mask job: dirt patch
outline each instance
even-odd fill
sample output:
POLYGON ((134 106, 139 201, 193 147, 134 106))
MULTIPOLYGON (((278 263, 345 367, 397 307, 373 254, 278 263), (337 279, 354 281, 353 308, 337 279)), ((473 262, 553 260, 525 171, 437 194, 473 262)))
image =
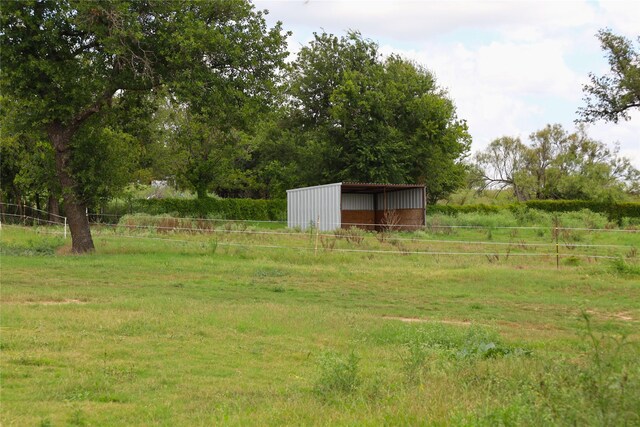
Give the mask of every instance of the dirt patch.
POLYGON ((464 326, 468 326, 473 323, 469 321, 453 320, 437 320, 421 318, 417 318, 396 316, 383 316, 384 319, 393 320, 397 320, 408 323, 440 323, 447 324, 464 326))
POLYGON ((627 322, 637 322, 637 320, 632 317, 631 313, 626 311, 622 312, 614 313, 606 313, 595 310, 586 310, 586 313, 595 317, 599 319, 606 320, 619 320, 627 322))
MULTIPOLYGON (((496 326, 488 323, 474 322, 466 320, 441 320, 409 317, 393 316, 383 316, 384 319, 401 321, 407 323, 437 323, 461 326, 469 326, 473 324, 484 326, 496 326)), ((510 329, 514 329, 536 331, 547 331, 556 330, 557 328, 552 325, 547 324, 535 325, 528 324, 524 325, 519 323, 504 321, 497 321, 496 324, 500 327, 510 329)))
POLYGON ((58 305, 81 304, 85 304, 88 302, 83 300, 75 299, 63 299, 61 300, 52 300, 30 301, 7 301, 2 303, 5 304, 29 305, 58 305))
POLYGON ((615 313, 613 316, 618 319, 626 321, 636 321, 626 312, 622 312, 620 313, 615 313))

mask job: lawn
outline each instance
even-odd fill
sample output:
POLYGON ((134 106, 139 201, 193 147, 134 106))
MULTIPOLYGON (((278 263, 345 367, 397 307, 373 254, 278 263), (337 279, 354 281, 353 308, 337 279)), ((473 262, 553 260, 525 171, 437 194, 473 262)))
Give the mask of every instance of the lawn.
POLYGON ((464 230, 390 234, 383 239, 370 233, 334 237, 300 233, 273 235, 274 228, 228 228, 214 236, 186 231, 95 229, 97 253, 87 256, 68 256, 69 241, 40 229, 3 226, 1 233, 1 425, 383 425, 636 425, 640 423, 640 269, 634 247, 640 247, 640 233, 577 233, 563 236, 560 268, 556 268, 553 245, 540 249, 546 256, 517 256, 534 253, 523 241, 553 244, 553 235, 528 230, 464 230), (513 242, 495 255, 438 255, 414 253, 420 251, 479 251, 473 244, 427 242, 422 240, 513 242), (626 246, 602 248, 599 254, 620 259, 597 258, 579 243, 626 246))

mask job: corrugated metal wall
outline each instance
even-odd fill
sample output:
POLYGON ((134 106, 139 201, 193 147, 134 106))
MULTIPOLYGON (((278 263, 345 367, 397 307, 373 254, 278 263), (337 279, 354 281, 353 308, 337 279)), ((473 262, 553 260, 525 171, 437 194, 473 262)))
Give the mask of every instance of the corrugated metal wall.
POLYGON ((342 210, 374 210, 374 194, 364 194, 346 193, 342 193, 342 210))
MULTIPOLYGON (((386 194, 387 203, 386 208, 387 210, 398 209, 419 209, 423 208, 423 188, 414 188, 400 191, 388 192, 386 194)), ((384 200, 385 194, 379 193, 377 196, 377 205, 380 210, 385 209, 384 200)))
POLYGON ((318 186, 287 190, 287 222, 289 228, 299 227, 304 230, 316 222, 319 215, 320 219, 320 230, 327 231, 336 229, 341 226, 341 183, 337 183, 318 186))

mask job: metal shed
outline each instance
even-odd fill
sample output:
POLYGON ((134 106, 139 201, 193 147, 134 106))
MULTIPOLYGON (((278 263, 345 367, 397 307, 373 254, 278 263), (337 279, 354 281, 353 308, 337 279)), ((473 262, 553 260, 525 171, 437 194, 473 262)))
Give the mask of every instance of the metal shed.
POLYGON ((377 230, 391 226, 404 229, 416 229, 425 225, 425 186, 419 185, 357 183, 341 182, 330 184, 287 190, 287 211, 288 227, 305 229, 313 225, 319 220, 319 229, 325 231, 354 226, 371 230, 377 230))

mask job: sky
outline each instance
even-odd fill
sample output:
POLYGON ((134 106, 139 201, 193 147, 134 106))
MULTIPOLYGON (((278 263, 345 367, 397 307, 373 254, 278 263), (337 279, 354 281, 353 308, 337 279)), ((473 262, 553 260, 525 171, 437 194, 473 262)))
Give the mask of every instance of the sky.
MULTIPOLYGON (((327 32, 343 36, 347 30, 359 30, 364 37, 377 42, 383 55, 395 53, 421 64, 434 73, 440 87, 445 88, 456 105, 459 118, 466 120, 473 138, 472 151, 477 152, 500 136, 518 136, 526 143, 531 133, 549 124, 559 123, 567 130, 574 131, 578 107, 584 106, 582 86, 589 81, 590 71, 599 76, 608 72, 609 68, 606 58, 595 35, 599 29, 606 28, 633 41, 636 47, 640 29, 640 1, 502 1, 360 0, 253 0, 256 9, 269 11, 267 22, 272 25, 281 20, 284 29, 292 32, 289 42, 290 59, 313 38, 313 32, 327 32)), ((640 169, 640 110, 631 114, 631 121, 621 121, 617 124, 601 122, 588 126, 588 134, 610 146, 620 143, 620 154, 629 158, 640 169)))

